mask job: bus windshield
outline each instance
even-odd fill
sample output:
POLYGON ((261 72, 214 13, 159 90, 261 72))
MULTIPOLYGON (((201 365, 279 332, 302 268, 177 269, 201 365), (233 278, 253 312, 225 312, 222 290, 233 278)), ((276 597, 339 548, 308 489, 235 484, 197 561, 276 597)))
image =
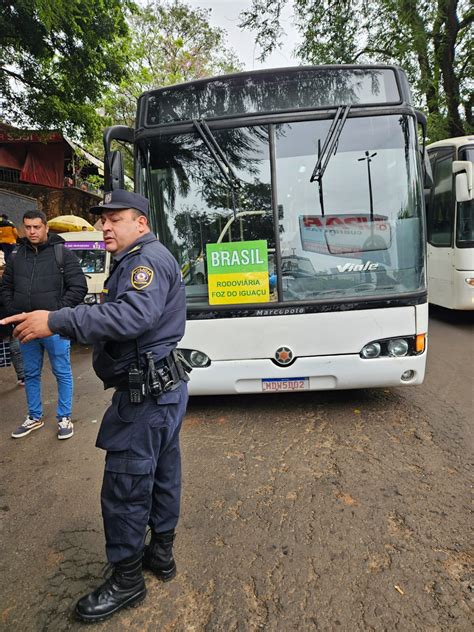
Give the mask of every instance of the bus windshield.
POLYGON ((197 307, 209 305, 207 245, 259 241, 264 243, 269 290, 268 301, 290 302, 321 301, 341 297, 353 300, 415 292, 424 286, 422 207, 419 167, 415 145, 416 133, 413 119, 405 114, 347 118, 337 143, 337 152, 333 154, 319 183, 310 181, 320 148, 329 133, 331 118, 211 130, 212 134, 234 170, 238 180, 235 200, 221 170, 199 133, 165 133, 144 139, 142 149, 146 154, 146 186, 155 215, 158 236, 179 261, 187 288, 188 303, 197 307))

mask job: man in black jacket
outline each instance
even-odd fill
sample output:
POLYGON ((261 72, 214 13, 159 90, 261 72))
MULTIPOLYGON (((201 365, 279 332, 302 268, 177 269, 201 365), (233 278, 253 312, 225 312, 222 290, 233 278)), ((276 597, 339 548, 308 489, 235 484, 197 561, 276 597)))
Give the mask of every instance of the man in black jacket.
MULTIPOLYGON (((81 303, 87 292, 87 284, 76 255, 62 245, 64 240, 57 235, 49 236, 46 216, 41 211, 29 211, 23 215, 23 225, 26 236, 8 260, 3 277, 2 294, 6 309, 9 315, 41 309, 55 311, 63 307, 73 307, 81 303)), ((45 348, 58 385, 57 419, 58 423, 58 439, 67 439, 73 435, 73 425, 71 421, 73 386, 73 381, 70 360, 70 341, 55 335, 50 337, 37 339, 21 345, 25 372, 25 386, 28 408, 28 414, 24 422, 12 433, 12 438, 20 438, 43 426, 41 394, 41 373, 45 348)))

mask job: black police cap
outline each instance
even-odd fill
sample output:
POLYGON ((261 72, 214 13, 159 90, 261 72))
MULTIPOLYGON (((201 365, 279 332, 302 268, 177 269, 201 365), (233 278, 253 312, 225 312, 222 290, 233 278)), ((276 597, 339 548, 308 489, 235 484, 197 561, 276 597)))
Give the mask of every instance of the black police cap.
POLYGON ((103 202, 101 202, 96 206, 90 208, 89 211, 94 214, 102 214, 104 211, 111 210, 136 209, 148 217, 149 211, 149 202, 147 198, 139 194, 119 189, 105 193, 103 202))

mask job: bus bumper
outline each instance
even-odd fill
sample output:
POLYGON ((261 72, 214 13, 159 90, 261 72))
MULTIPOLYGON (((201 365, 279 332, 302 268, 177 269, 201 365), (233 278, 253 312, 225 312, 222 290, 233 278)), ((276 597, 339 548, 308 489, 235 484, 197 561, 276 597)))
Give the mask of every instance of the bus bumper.
POLYGON ((419 355, 400 358, 387 357, 372 359, 363 359, 358 355, 323 356, 299 358, 288 368, 279 367, 269 360, 262 359, 252 360, 216 361, 206 368, 195 368, 190 375, 189 395, 210 395, 279 392, 348 389, 401 386, 422 384, 425 375, 426 351, 419 355), (264 384, 261 380, 275 380, 270 389, 268 382, 264 384), (406 371, 412 371, 413 375, 407 380, 406 371))

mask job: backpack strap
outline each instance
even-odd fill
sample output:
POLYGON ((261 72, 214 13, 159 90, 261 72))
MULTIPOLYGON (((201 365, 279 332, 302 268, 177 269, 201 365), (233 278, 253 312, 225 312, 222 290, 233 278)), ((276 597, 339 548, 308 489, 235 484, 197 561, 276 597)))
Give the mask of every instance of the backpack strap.
POLYGON ((60 272, 61 281, 60 282, 60 297, 62 298, 64 291, 64 243, 57 243, 53 246, 56 264, 60 272))
POLYGON ((54 253, 57 266, 58 267, 61 274, 62 276, 64 273, 64 244, 62 243, 56 243, 58 244, 54 244, 53 249, 54 247, 54 253))

